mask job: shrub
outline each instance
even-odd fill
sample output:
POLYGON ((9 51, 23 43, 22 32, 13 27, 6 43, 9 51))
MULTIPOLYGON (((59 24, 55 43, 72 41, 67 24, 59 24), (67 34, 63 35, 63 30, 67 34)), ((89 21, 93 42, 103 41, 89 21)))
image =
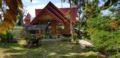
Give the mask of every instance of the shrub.
POLYGON ((106 54, 112 54, 113 52, 113 54, 117 52, 118 48, 119 50, 120 48, 118 45, 119 44, 120 46, 120 33, 118 32, 113 32, 113 33, 106 31, 99 31, 101 30, 97 31, 91 35, 91 38, 93 39, 91 39, 96 49, 100 52, 106 54))
POLYGON ((0 35, 2 43, 3 42, 15 42, 14 35, 10 32, 5 33, 7 34, 1 35, 0 35))
POLYGON ((87 20, 87 28, 86 28, 88 32, 89 32, 91 36, 89 37, 91 37, 91 41, 92 41, 95 47, 95 49, 103 54, 107 55, 108 56, 117 54, 117 53, 120 49, 120 34, 119 27, 117 26, 119 26, 117 22, 119 21, 115 20, 112 20, 108 18, 99 16, 100 17, 93 18, 89 20, 87 20))
POLYGON ((107 58, 120 58, 120 54, 114 54, 116 55, 112 55, 107 58))

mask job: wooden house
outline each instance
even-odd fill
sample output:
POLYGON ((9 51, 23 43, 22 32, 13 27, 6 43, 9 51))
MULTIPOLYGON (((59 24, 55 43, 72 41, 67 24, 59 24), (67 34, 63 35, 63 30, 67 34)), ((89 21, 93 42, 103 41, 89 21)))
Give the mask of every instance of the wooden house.
POLYGON ((59 35, 63 34, 70 35, 70 19, 72 19, 72 23, 74 27, 75 22, 76 22, 77 10, 76 8, 57 8, 53 3, 49 2, 45 8, 41 9, 37 9, 35 10, 36 16, 30 23, 30 21, 26 19, 25 26, 27 22, 27 27, 26 29, 29 30, 36 30, 36 32, 38 32, 42 34, 42 33, 47 32, 51 35, 59 35))

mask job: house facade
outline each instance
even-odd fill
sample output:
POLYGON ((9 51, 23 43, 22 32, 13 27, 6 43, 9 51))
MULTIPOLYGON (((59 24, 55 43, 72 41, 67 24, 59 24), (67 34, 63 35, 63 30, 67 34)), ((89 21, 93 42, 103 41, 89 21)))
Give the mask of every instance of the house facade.
MULTIPOLYGON (((41 9, 37 9, 35 10, 36 16, 31 22, 29 18, 25 18, 24 20, 25 22, 25 26, 26 30, 34 30, 35 33, 43 34, 44 33, 48 33, 48 34, 56 36, 57 35, 62 35, 63 34, 70 35, 70 19, 72 19, 72 21, 73 27, 75 25, 77 13, 77 9, 75 8, 57 8, 53 3, 49 2, 45 8, 41 9)), ((25 17, 30 17, 29 14, 25 17)))

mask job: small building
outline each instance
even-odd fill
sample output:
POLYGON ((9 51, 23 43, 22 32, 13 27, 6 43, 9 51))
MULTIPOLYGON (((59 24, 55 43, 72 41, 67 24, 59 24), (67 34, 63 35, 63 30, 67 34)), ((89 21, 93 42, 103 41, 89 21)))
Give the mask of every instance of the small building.
POLYGON ((72 21, 73 27, 75 25, 77 13, 77 8, 57 8, 53 3, 49 2, 45 8, 41 9, 37 9, 35 10, 36 16, 30 23, 30 17, 29 19, 30 15, 29 14, 25 17, 28 17, 24 19, 25 23, 25 26, 26 30, 36 30, 33 32, 41 34, 48 32, 47 33, 54 36, 58 35, 67 34, 65 35, 70 35, 70 19, 72 19, 72 21), (70 15, 71 14, 73 15, 70 15))

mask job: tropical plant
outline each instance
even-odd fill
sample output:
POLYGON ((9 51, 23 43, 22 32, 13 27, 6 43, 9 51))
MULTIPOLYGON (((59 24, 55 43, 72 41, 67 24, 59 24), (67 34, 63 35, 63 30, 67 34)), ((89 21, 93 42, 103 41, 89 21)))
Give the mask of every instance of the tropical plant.
POLYGON ((16 42, 16 39, 14 38, 14 34, 11 33, 13 32, 7 31, 7 33, 2 35, 0 35, 1 39, 0 41, 3 42, 13 42, 11 43, 16 42))
POLYGON ((87 20, 87 30, 91 36, 89 37, 91 37, 91 41, 92 41, 94 45, 96 50, 103 54, 107 56, 109 56, 119 53, 120 47, 119 48, 120 42, 120 35, 119 26, 117 22, 119 21, 117 20, 113 20, 108 17, 106 17, 98 16, 98 17, 90 19, 91 20, 87 20))
MULTIPOLYGON (((14 26, 15 22, 17 21, 16 17, 18 16, 16 15, 22 15, 22 11, 23 5, 21 0, 0 0, 0 9, 3 11, 1 11, 3 14, 4 19, 3 20, 0 25, 0 34, 7 34, 7 31, 14 26), (3 2, 3 3, 2 4, 2 2, 3 2), (4 8, 4 6, 5 6, 5 7, 4 8)), ((1 19, 2 19, 2 18, 1 17, 1 19)))

